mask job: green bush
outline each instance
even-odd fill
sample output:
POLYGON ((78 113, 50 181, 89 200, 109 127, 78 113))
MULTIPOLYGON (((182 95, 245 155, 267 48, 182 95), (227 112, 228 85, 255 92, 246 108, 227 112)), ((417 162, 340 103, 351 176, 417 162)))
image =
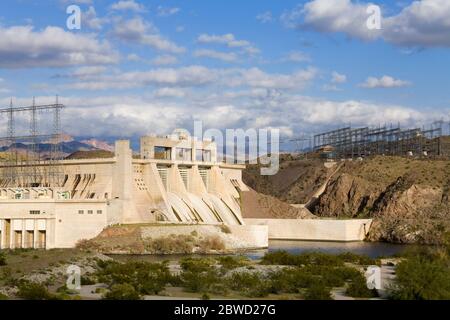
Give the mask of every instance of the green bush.
POLYGON ((26 300, 52 300, 56 298, 55 296, 51 294, 45 286, 39 283, 23 281, 23 282, 19 284, 18 289, 18 294, 17 292, 18 297, 19 297, 26 300))
POLYGON ((99 281, 100 282, 108 284, 110 288, 117 284, 130 284, 139 294, 157 294, 163 290, 164 290, 165 286, 174 279, 171 274, 166 263, 129 262, 123 263, 113 261, 107 262, 98 262, 99 270, 96 275, 99 281))
POLYGON ((284 251, 277 251, 275 252, 267 253, 262 259, 261 263, 268 265, 282 265, 299 266, 310 265, 339 266, 343 266, 343 260, 339 256, 317 252, 309 252, 298 255, 289 254, 288 252, 284 251))
POLYGON ((377 260, 369 257, 365 255, 360 255, 349 252, 345 252, 338 255, 338 258, 345 262, 354 263, 360 265, 379 265, 380 261, 377 260))
POLYGON ((307 300, 330 300, 332 299, 329 288, 326 287, 325 284, 319 281, 316 281, 312 283, 312 284, 306 291, 304 298, 307 300))
POLYGON ((450 299, 450 262, 448 257, 442 257, 429 252, 409 257, 397 265, 395 283, 390 291, 392 299, 413 300, 446 300, 450 299))
POLYGON ((302 288, 308 288, 314 281, 314 276, 302 268, 295 268, 293 269, 285 269, 274 272, 269 275, 270 283, 270 289, 271 293, 277 294, 282 293, 299 293, 302 288))
POLYGON ((354 278, 351 282, 346 290, 346 294, 351 297, 360 298, 370 298, 377 297, 378 295, 376 289, 369 289, 367 286, 367 282, 365 277, 361 274, 359 274, 359 276, 354 278))
POLYGON ((132 285, 125 283, 122 284, 116 284, 111 287, 110 291, 107 292, 104 296, 104 300, 137 300, 141 299, 139 294, 132 285))
POLYGON ((7 265, 6 254, 4 252, 0 251, 0 266, 3 266, 7 265))
POLYGON ((245 257, 241 256, 237 257, 231 256, 222 256, 224 257, 220 257, 217 259, 220 265, 221 265, 224 272, 227 271, 231 270, 247 265, 248 261, 249 260, 245 257))
POLYGON ((259 273, 247 272, 236 272, 229 276, 226 281, 230 289, 238 292, 246 296, 251 297, 265 297, 270 293, 271 289, 270 282, 263 278, 259 273))
POLYGON ((223 280, 219 274, 216 270, 211 269, 211 270, 199 272, 193 271, 183 271, 181 275, 182 285, 187 291, 192 292, 210 292, 214 285, 223 281, 223 280))
POLYGON ((9 300, 9 297, 1 293, 0 294, 0 301, 3 300, 9 300))
POLYGON ((187 257, 189 258, 185 258, 180 261, 180 265, 183 271, 200 272, 210 271, 215 264, 215 262, 213 259, 201 258, 193 258, 187 257))

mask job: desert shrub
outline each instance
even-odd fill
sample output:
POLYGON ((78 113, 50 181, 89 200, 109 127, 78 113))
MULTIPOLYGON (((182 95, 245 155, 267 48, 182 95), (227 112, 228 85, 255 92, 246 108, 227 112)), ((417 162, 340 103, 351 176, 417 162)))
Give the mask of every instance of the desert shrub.
POLYGON ((218 236, 210 236, 200 240, 198 243, 199 251, 202 252, 217 251, 221 251, 225 250, 226 247, 224 241, 218 236))
POLYGON ((450 266, 448 257, 443 257, 430 253, 411 256, 398 264, 396 270, 396 276, 394 285, 390 290, 391 297, 394 299, 411 300, 425 300, 450 299, 450 266))
POLYGON ((218 271, 215 266, 216 265, 216 261, 212 259, 204 258, 185 258, 180 261, 180 265, 182 269, 182 272, 180 276, 181 284, 187 291, 192 292, 201 292, 222 291, 214 287, 215 284, 221 283, 221 277, 218 271))
POLYGON ((148 252, 158 254, 188 254, 192 253, 195 246, 195 238, 191 235, 175 235, 170 237, 165 237, 153 239, 149 239, 145 241, 145 248, 148 252))
POLYGON ((246 272, 236 272, 229 276, 226 281, 230 289, 238 292, 246 296, 251 297, 265 297, 270 293, 271 289, 270 283, 258 273, 246 272))
POLYGON ((97 283, 96 279, 94 279, 96 278, 88 275, 83 275, 81 278, 81 285, 93 285, 97 283))
POLYGON ((345 252, 338 255, 338 258, 345 262, 354 263, 360 265, 379 265, 381 261, 378 261, 365 255, 360 255, 353 253, 349 252, 345 252))
POLYGON ((308 288, 305 293, 304 298, 307 300, 330 300, 332 299, 329 288, 327 288, 325 284, 323 282, 319 281, 314 281, 308 288))
POLYGON ((270 283, 270 291, 275 294, 282 293, 299 293, 302 288, 306 288, 310 286, 314 281, 314 276, 300 268, 296 268, 294 269, 285 269, 273 272, 269 275, 270 283))
POLYGON ((121 263, 114 261, 109 261, 107 262, 98 262, 99 269, 97 273, 97 277, 99 281, 107 284, 111 288, 117 284, 130 284, 139 294, 157 294, 164 289, 167 284, 173 279, 166 263, 129 262, 125 263, 121 263))
POLYGON ((273 252, 270 252, 265 254, 261 260, 261 264, 270 265, 298 265, 298 261, 297 256, 292 255, 290 254, 286 251, 277 251, 273 252))
POLYGON ((184 287, 186 291, 191 292, 207 292, 216 291, 214 287, 215 284, 220 283, 222 279, 218 272, 214 268, 209 270, 200 272, 190 271, 183 271, 181 275, 182 282, 182 286, 184 287))
POLYGON ((51 294, 45 286, 39 283, 24 281, 19 284, 17 294, 20 298, 28 300, 51 300, 55 299, 55 296, 51 294))
POLYGON ((269 265, 289 265, 293 266, 312 265, 337 266, 343 266, 343 260, 335 255, 328 254, 316 252, 309 252, 298 255, 289 254, 288 252, 284 251, 277 251, 275 252, 267 253, 262 259, 261 263, 269 265))
POLYGON ((2 251, 0 251, 0 266, 3 266, 7 265, 6 254, 2 251))
POLYGON ((107 300, 137 300, 141 299, 139 294, 132 285, 125 283, 121 284, 116 284, 111 287, 110 291, 109 291, 104 295, 104 299, 107 300))
POLYGON ((204 293, 201 298, 203 300, 210 300, 210 296, 206 293, 204 293))
POLYGON ((189 258, 184 258, 180 261, 180 265, 183 271, 200 272, 208 271, 209 270, 215 265, 215 261, 213 259, 203 258, 193 258, 187 257, 189 258))
POLYGON ((246 265, 248 263, 248 259, 246 257, 242 256, 237 257, 233 256, 222 256, 217 259, 223 270, 224 271, 232 270, 246 265))
POLYGON ((367 282, 365 277, 360 273, 359 276, 353 278, 346 290, 346 294, 351 297, 364 298, 370 298, 377 297, 378 295, 376 289, 369 289, 367 286, 367 282))

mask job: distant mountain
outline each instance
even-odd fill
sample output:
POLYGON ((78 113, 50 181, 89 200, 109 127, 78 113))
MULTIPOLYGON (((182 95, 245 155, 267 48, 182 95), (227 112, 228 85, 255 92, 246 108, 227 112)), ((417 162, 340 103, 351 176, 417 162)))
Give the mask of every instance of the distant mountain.
POLYGON ((114 146, 111 145, 104 141, 99 140, 94 138, 92 138, 87 140, 83 140, 80 142, 91 146, 97 149, 113 152, 114 150, 114 146))
MULTIPOLYGON (((59 144, 60 149, 62 152, 61 156, 65 157, 79 151, 91 151, 102 150, 110 152, 114 152, 114 147, 103 141, 95 139, 91 139, 87 140, 79 141, 72 137, 67 135, 64 135, 62 140, 59 144)), ((20 154, 25 154, 31 152, 30 143, 26 142, 20 142, 7 146, 0 146, 0 152, 5 152, 9 153, 14 152, 20 154)), ((49 156, 52 150, 52 144, 48 141, 44 141, 36 145, 37 149, 41 155, 42 158, 49 156)))

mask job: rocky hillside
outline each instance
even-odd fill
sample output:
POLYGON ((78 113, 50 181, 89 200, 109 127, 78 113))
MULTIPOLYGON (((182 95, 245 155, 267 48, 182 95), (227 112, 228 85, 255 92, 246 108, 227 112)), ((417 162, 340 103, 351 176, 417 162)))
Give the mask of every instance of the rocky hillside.
POLYGON ((307 208, 296 208, 287 203, 280 200, 272 196, 262 194, 250 189, 249 191, 241 193, 242 214, 244 218, 256 218, 279 219, 311 219, 316 218, 307 208))
POLYGON ((304 160, 298 160, 289 155, 280 155, 280 170, 276 175, 270 176, 260 176, 260 165, 248 165, 246 169, 243 173, 243 180, 248 186, 260 193, 267 195, 273 196, 285 202, 293 204, 303 204, 307 202, 314 193, 318 187, 324 183, 333 170, 325 168, 322 161, 318 159, 304 160))
MULTIPOLYGON (((369 240, 405 243, 423 243, 427 244, 440 243, 444 233, 450 231, 450 160, 417 160, 398 157, 385 157, 379 156, 361 161, 345 162, 336 174, 332 176, 324 192, 317 200, 311 210, 315 215, 325 217, 347 218, 370 217, 374 218, 374 223, 370 231, 369 240)), ((321 184, 322 179, 302 179, 307 176, 304 174, 294 181, 288 179, 284 186, 280 187, 275 184, 271 185, 272 190, 265 185, 271 178, 261 177, 259 182, 248 181, 255 186, 257 191, 271 194, 282 200, 292 201, 296 195, 290 194, 291 186, 302 186, 307 190, 317 190, 321 184)), ((315 160, 310 163, 311 172, 310 176, 324 171, 316 166, 324 166, 315 160)), ((300 192, 298 196, 298 200, 304 200, 308 193, 300 192)), ((283 168, 279 174, 286 170, 283 164, 283 168)))

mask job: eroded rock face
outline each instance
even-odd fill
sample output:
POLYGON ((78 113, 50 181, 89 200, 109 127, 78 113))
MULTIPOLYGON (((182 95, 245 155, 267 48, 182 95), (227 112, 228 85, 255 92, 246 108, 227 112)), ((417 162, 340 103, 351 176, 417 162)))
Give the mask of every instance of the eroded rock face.
POLYGON ((443 233, 450 230, 450 207, 447 198, 443 189, 417 185, 404 182, 400 180, 386 192, 376 205, 373 215, 376 218, 369 234, 369 240, 380 240, 392 242, 407 243, 414 243, 437 244, 442 240, 443 233))
POLYGON ((444 233, 450 231, 450 206, 448 192, 444 187, 433 187, 415 184, 416 178, 408 175, 400 177, 393 183, 382 189, 379 185, 373 184, 362 178, 353 176, 349 174, 342 174, 330 183, 325 192, 319 199, 314 209, 314 213, 321 216, 332 216, 353 218, 358 217, 373 217, 374 221, 367 239, 373 241, 385 241, 399 243, 412 243, 435 244, 440 243, 444 233))
POLYGON ((369 182, 361 178, 344 173, 344 174, 339 175, 329 183, 323 195, 319 198, 317 203, 313 210, 315 214, 322 216, 337 217, 355 217, 364 213, 364 211, 372 207, 381 192, 379 188, 371 186, 369 182))

